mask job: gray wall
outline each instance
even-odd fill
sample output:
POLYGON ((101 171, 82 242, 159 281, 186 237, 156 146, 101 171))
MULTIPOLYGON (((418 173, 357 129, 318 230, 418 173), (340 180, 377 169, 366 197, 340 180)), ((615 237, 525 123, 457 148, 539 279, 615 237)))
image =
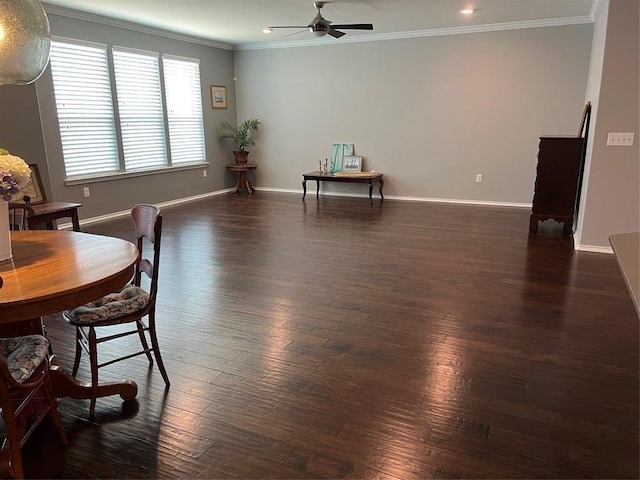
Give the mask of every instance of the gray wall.
MULTIPOLYGON (((385 192, 391 196, 421 199, 429 198, 528 204, 532 201, 539 135, 576 135, 584 103, 590 55, 592 24, 586 24, 363 43, 340 43, 328 37, 326 45, 236 52, 236 67, 239 119, 256 116, 264 121, 264 130, 254 150, 259 187, 300 190, 301 173, 317 169, 318 161, 329 156, 332 142, 355 143, 356 154, 365 156, 365 169, 385 173, 385 192), (483 183, 475 183, 476 173, 483 173, 483 183)), ((344 184, 330 184, 325 189, 343 192, 358 188, 344 184)))
POLYGON ((45 198, 53 198, 49 184, 49 180, 43 136, 39 119, 39 108, 35 84, 29 85, 0 85, 0 148, 5 148, 13 154, 21 157, 30 164, 37 164, 42 180, 45 198))
POLYGON ((588 92, 593 94, 595 119, 591 129, 591 144, 587 154, 586 181, 582 197, 582 216, 576 237, 579 248, 590 250, 608 247, 608 238, 610 234, 640 231, 640 134, 639 127, 640 85, 639 36, 640 14, 639 3, 635 0, 604 0, 601 6, 601 11, 595 25, 592 65, 588 92), (633 147, 615 147, 606 145, 608 132, 635 132, 635 141, 633 147))

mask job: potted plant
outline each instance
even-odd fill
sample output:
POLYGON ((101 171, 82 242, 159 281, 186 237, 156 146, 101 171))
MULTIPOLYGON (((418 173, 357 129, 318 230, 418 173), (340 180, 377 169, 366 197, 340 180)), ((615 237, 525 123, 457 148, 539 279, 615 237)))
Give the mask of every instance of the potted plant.
POLYGON ((231 141, 234 148, 233 152, 236 163, 243 164, 247 163, 247 159, 249 152, 245 149, 255 144, 253 136, 261 125, 260 120, 252 118, 245 121, 236 127, 225 121, 220 124, 217 130, 218 141, 221 145, 227 141, 231 141))

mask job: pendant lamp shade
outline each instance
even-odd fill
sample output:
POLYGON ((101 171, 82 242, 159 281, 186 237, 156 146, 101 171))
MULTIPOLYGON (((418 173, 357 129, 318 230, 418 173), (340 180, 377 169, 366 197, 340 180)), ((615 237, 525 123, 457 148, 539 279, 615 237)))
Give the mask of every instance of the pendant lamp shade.
POLYGON ((0 0, 0 84, 30 84, 39 78, 48 64, 51 44, 51 39, 49 23, 44 9, 38 0, 0 0))

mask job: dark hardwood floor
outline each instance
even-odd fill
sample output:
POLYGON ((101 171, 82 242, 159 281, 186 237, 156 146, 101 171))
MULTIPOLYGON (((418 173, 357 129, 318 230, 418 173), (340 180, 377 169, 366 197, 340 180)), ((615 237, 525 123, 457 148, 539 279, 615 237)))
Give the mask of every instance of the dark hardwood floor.
MULTIPOLYGON (((51 427, 42 428, 24 449, 28 475, 33 477, 92 478, 390 479, 497 478, 639 478, 639 321, 613 255, 572 251, 570 240, 560 238, 561 226, 541 224, 538 236, 528 237, 529 210, 387 201, 382 205, 358 198, 308 196, 305 204, 294 194, 259 192, 254 195, 226 195, 165 209, 158 319, 161 348, 172 384, 166 394, 161 374, 140 357, 101 369, 101 380, 135 379, 139 386, 137 401, 124 403, 119 397, 98 400, 96 418, 89 422, 88 402, 63 398, 59 408, 70 444, 61 447, 51 427)), ((71 369, 74 331, 57 317, 48 317, 48 333, 61 364, 71 369)), ((87 232, 132 238, 129 218, 85 227, 87 232)), ((83 358, 79 376, 88 378, 88 362, 83 358)), ((105 356, 127 343, 100 349, 105 356)))

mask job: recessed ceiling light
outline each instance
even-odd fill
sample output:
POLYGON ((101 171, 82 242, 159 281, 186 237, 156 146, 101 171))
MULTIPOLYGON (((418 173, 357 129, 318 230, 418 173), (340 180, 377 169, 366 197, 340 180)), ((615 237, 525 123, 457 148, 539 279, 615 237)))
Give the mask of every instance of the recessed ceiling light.
POLYGON ((465 15, 471 15, 474 11, 475 10, 470 8, 466 8, 461 10, 460 9, 460 14, 461 13, 465 15))
POLYGON ((269 28, 265 28, 261 31, 263 31, 263 33, 268 34, 273 32, 273 30, 269 28))

